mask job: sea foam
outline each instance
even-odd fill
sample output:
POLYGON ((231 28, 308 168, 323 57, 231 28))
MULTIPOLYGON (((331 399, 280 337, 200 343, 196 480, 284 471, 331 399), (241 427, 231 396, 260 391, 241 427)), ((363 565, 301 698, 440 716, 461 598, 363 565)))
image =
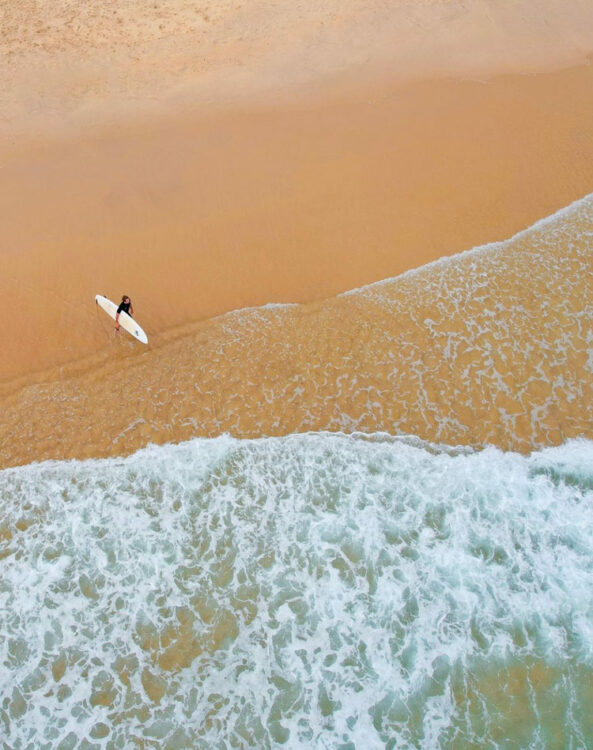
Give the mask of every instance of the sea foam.
POLYGON ((40 463, 0 472, 0 635, 0 731, 8 747, 189 748, 237 747, 346 748, 508 746, 560 748, 592 746, 593 650, 593 443, 582 440, 524 456, 491 448, 476 452, 379 435, 308 434, 244 442, 226 437, 148 448, 124 459, 40 463))

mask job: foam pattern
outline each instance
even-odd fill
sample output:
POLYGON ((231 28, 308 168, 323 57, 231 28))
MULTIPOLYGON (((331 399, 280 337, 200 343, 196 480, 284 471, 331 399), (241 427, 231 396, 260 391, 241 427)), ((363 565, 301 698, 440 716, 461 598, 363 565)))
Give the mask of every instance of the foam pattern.
POLYGON ((440 447, 409 438, 312 433, 249 441, 223 437, 148 448, 127 458, 45 463, 0 471, 0 733, 9 748, 212 748, 273 747, 310 748, 593 747, 593 443, 579 440, 526 456, 490 448, 480 451, 440 447))

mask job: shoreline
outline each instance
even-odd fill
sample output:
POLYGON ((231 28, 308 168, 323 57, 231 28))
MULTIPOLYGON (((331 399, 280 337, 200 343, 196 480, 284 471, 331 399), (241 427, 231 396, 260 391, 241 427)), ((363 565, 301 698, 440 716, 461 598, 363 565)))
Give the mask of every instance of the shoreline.
POLYGON ((227 431, 242 436, 314 429, 404 432, 431 440, 485 442, 526 449, 576 435, 592 401, 588 344, 581 336, 579 301, 589 288, 590 263, 580 231, 589 231, 589 199, 583 200, 581 218, 556 213, 593 191, 593 10, 578 0, 506 3, 487 0, 417 0, 395 7, 384 0, 330 0, 320 8, 313 0, 254 0, 246 7, 223 0, 201 7, 185 0, 149 6, 135 0, 115 6, 58 0, 50 6, 17 0, 0 0, 4 32, 0 41, 0 204, 3 214, 0 291, 3 302, 0 453, 10 461, 55 456, 114 454, 129 447, 227 431), (93 305, 98 292, 116 301, 126 292, 151 343, 146 348, 114 335, 111 321, 93 305), (485 255, 507 258, 501 267, 487 257, 463 259, 463 254, 492 243, 517 248, 517 259, 499 250, 485 255), (574 247, 536 225, 555 214, 554 223, 573 233, 574 247), (545 335, 547 344, 529 361, 533 341, 545 335), (548 279, 532 266, 534 256, 550 268, 548 279), (557 313, 557 334, 550 328, 545 306, 557 313), (563 350, 562 337, 571 339, 572 352, 563 350), (452 255, 455 262, 428 267, 452 255))
MULTIPOLYGON (((535 221, 532 225, 520 230, 507 239, 496 240, 460 251, 447 256, 441 256, 422 265, 408 269, 397 275, 373 281, 358 287, 354 287, 326 298, 304 302, 268 302, 262 304, 227 310, 204 320, 192 321, 167 329, 157 335, 156 340, 151 341, 149 351, 162 348, 175 341, 189 337, 199 329, 223 323, 235 316, 247 316, 273 310, 287 311, 292 310, 314 310, 333 301, 374 291, 401 280, 409 280, 428 271, 443 269, 460 259, 500 249, 540 228, 545 228, 593 197, 593 192, 576 199, 553 213, 535 221)), ((44 369, 24 374, 16 378, 0 382, 0 399, 8 399, 26 386, 46 384, 73 379, 84 375, 94 366, 100 366, 108 363, 110 354, 109 348, 105 348, 79 359, 69 361, 44 369)), ((131 360, 148 352, 126 336, 125 340, 129 345, 123 356, 123 360, 131 360)), ((395 439, 399 439, 400 435, 390 435, 395 439)), ((122 351, 117 354, 122 359, 122 351)))
POLYGON ((507 238, 592 191, 587 165, 593 163, 593 102, 586 95, 593 85, 592 65, 536 75, 503 76, 484 83, 443 79, 404 86, 375 81, 374 88, 339 93, 322 103, 213 114, 196 118, 178 117, 57 144, 16 157, 0 170, 0 201, 6 208, 4 269, 0 290, 8 306, 6 353, 0 373, 3 384, 98 353, 109 344, 90 304, 98 291, 113 299, 125 292, 132 296, 139 320, 152 339, 171 329, 238 309, 272 303, 309 303, 392 277, 436 259, 507 238), (74 314, 81 318, 77 328, 69 323, 74 314))
POLYGON ((588 242, 593 224, 593 193, 505 241, 477 248, 344 295, 308 305, 268 306, 235 312, 164 334, 155 347, 135 357, 132 347, 117 346, 96 356, 95 367, 20 388, 2 398, 5 427, 0 433, 0 455, 4 467, 48 459, 91 458, 126 455, 144 446, 228 434, 241 439, 316 431, 407 434, 434 443, 478 448, 488 445, 524 453, 579 437, 591 439, 593 387, 588 330, 582 323, 587 313, 581 301, 590 298, 592 271, 588 242))

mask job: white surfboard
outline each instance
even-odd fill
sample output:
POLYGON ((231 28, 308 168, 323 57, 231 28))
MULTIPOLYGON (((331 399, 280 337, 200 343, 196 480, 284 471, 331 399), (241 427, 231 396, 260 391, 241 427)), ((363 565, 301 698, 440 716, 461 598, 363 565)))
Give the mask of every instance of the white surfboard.
MULTIPOLYGON (((119 317, 119 325, 139 341, 145 344, 149 342, 146 334, 143 330, 130 315, 122 311, 119 317)), ((119 306, 103 295, 97 294, 95 298, 96 303, 111 317, 115 320, 116 313, 119 306)))

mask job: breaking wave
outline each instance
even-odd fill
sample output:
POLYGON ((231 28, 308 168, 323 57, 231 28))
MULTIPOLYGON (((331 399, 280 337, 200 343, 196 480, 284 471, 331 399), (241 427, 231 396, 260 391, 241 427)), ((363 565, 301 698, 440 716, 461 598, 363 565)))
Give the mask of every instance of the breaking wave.
POLYGON ((255 440, 197 439, 179 445, 152 446, 126 458, 44 463, 0 471, 0 557, 0 728, 9 747, 191 748, 236 747, 346 748, 491 746, 506 742, 518 747, 592 747, 593 727, 593 443, 581 439, 525 456, 490 448, 476 452, 383 435, 313 433, 255 440))

